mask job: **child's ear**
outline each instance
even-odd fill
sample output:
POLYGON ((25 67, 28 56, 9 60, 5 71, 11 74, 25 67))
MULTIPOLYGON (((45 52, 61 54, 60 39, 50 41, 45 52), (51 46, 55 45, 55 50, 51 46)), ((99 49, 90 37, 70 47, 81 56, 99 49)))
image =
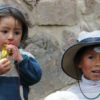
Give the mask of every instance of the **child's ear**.
POLYGON ((82 66, 80 62, 78 65, 78 68, 82 68, 82 66))

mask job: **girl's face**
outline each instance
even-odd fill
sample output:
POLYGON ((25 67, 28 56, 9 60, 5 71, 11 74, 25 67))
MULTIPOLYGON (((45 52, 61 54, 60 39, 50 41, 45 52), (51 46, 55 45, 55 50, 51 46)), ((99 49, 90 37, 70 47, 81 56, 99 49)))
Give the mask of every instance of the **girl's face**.
POLYGON ((22 27, 21 23, 17 20, 10 16, 8 17, 4 17, 0 19, 0 49, 1 51, 5 43, 6 44, 8 43, 11 42, 16 46, 18 47, 20 43, 22 35, 22 27))
POLYGON ((82 59, 79 64, 78 67, 81 68, 82 71, 85 77, 90 80, 100 80, 100 49, 97 48, 99 47, 93 47, 95 48, 91 48, 87 50, 86 50, 82 57, 82 59))

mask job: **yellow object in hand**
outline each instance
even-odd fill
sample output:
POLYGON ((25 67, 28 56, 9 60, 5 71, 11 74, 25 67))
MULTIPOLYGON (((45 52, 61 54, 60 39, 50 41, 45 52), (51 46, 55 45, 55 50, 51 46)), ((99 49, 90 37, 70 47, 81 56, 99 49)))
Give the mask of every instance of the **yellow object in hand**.
POLYGON ((8 56, 10 53, 10 51, 6 49, 6 48, 8 44, 4 44, 4 47, 1 52, 1 59, 8 58, 8 56))

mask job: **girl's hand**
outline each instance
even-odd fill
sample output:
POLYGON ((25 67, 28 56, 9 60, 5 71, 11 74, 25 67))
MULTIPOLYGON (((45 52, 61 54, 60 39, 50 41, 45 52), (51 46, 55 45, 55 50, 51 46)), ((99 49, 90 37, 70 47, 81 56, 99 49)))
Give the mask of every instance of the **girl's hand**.
POLYGON ((11 51, 10 57, 11 56, 12 56, 14 60, 15 61, 19 62, 23 60, 23 58, 18 49, 15 45, 9 44, 6 48, 6 49, 11 51))
POLYGON ((7 73, 11 68, 11 63, 8 59, 4 58, 5 59, 1 59, 0 62, 0 75, 7 73))

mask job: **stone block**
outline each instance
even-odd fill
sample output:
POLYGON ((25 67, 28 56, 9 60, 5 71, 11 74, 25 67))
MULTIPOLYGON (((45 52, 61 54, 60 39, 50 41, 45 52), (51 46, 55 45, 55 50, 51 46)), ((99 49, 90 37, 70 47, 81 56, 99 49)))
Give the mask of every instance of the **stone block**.
POLYGON ((75 25, 77 21, 76 7, 76 3, 75 0, 42 0, 38 3, 37 8, 37 24, 40 25, 75 25))

